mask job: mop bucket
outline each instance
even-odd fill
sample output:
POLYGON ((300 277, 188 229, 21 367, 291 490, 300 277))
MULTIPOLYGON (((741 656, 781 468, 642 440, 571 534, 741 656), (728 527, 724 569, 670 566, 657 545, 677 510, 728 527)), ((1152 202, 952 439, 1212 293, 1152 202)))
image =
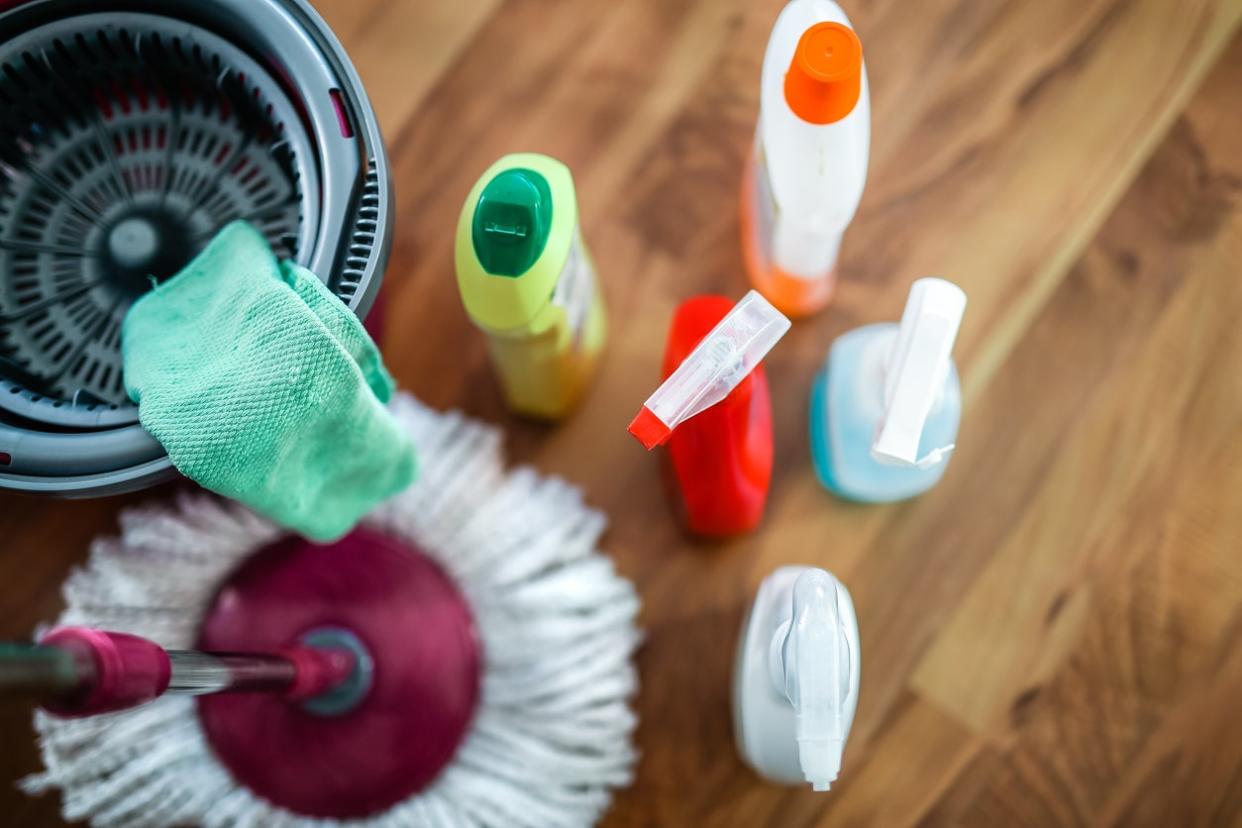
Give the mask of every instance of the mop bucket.
POLYGON ((160 444, 143 429, 123 386, 120 329, 128 306, 154 283, 174 275, 231 220, 247 219, 263 234, 279 257, 293 259, 318 274, 347 306, 363 317, 376 299, 392 239, 391 180, 378 126, 360 81, 337 39, 305 0, 0 0, 0 379, 0 489, 74 497, 107 495, 144 488, 177 475, 160 444))

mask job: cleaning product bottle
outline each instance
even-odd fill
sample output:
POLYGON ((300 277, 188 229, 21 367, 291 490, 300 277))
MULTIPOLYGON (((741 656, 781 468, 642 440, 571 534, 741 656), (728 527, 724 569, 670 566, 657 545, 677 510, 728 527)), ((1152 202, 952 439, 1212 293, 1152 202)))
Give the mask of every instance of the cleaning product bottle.
POLYGON ((826 364, 813 385, 810 416, 810 433, 813 459, 818 476, 824 487, 848 499, 867 502, 893 501, 915 496, 932 487, 942 477, 961 422, 961 390, 951 353, 966 305, 966 294, 952 282, 928 277, 914 282, 900 323, 871 324, 846 333, 833 342, 826 364))
POLYGON ((508 405, 517 413, 553 420, 565 416, 583 396, 605 340, 605 312, 595 268, 581 237, 574 182, 567 166, 547 156, 525 153, 505 156, 492 165, 474 185, 460 213, 455 249, 457 281, 467 312, 476 325, 487 333, 490 355, 500 378, 508 405))
POLYGON ((861 200, 868 165, 870 134, 869 91, 860 42, 843 10, 830 0, 792 0, 779 15, 767 46, 762 71, 759 119, 752 153, 743 181, 741 204, 743 253, 752 283, 780 310, 793 318, 809 315, 826 306, 833 292, 840 241, 861 200))
POLYGON ((774 461, 770 395, 761 360, 790 327, 790 322, 753 290, 736 306, 721 296, 698 296, 683 303, 674 314, 667 341, 663 366, 664 382, 644 405, 628 430, 649 449, 667 441, 669 447, 664 460, 665 478, 674 507, 691 533, 707 537, 727 537, 752 530, 762 518, 774 461))
POLYGON ((764 579, 742 628, 735 665, 733 692, 735 737, 742 759, 764 778, 787 784, 810 783, 814 791, 826 791, 837 778, 858 701, 860 674, 860 642, 855 612, 848 590, 826 570, 802 566, 784 566, 764 579))

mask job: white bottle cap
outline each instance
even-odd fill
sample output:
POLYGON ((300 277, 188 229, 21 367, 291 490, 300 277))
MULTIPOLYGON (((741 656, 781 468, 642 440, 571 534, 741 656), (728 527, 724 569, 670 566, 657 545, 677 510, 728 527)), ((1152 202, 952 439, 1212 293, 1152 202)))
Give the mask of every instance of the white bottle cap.
POLYGON ((939 278, 924 278, 914 281, 902 318, 897 338, 886 370, 884 396, 885 412, 879 425, 871 453, 875 460, 889 464, 926 468, 939 464, 953 448, 952 444, 934 449, 922 458, 917 456, 925 422, 943 389, 951 364, 951 353, 966 305, 966 295, 957 285, 939 278))
POLYGON ((851 685, 849 672, 856 668, 838 606, 840 588, 836 579, 826 571, 812 568, 800 575, 794 585, 792 597, 792 618, 780 626, 773 638, 769 665, 778 691, 788 698, 794 709, 799 762, 805 778, 815 791, 827 791, 838 776, 849 724, 846 720, 846 704, 851 685))
POLYGON ((721 401, 746 378, 790 327, 790 321, 753 289, 704 337, 690 354, 649 398, 628 429, 649 449, 663 443, 678 425, 721 401))

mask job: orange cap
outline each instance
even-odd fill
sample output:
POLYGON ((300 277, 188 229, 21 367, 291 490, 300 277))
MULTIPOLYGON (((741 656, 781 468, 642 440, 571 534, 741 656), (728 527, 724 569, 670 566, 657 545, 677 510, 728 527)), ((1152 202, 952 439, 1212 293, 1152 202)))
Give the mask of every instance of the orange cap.
POLYGON ((786 101, 796 115, 813 124, 828 124, 842 119, 854 109, 860 94, 862 59, 861 43, 853 30, 839 23, 825 22, 810 27, 801 36, 785 79, 784 89, 786 101))

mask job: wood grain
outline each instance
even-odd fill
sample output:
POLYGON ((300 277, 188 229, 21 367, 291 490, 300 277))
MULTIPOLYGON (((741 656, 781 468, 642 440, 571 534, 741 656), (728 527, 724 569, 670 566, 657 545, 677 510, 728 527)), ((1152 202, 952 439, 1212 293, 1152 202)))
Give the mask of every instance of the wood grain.
MULTIPOLYGON (((778 434, 778 467, 766 523, 757 535, 718 546, 686 541, 668 516, 655 462, 624 434, 625 423, 655 383, 667 322, 676 303, 698 292, 743 292, 736 209, 740 173, 754 128, 760 59, 781 0, 323 0, 317 3, 355 59, 388 138, 398 199, 397 235, 385 286, 389 309, 384 352, 400 383, 427 401, 504 425, 511 457, 574 480, 612 520, 605 546, 644 596, 639 778, 609 813, 608 826, 1242 825, 1242 482, 1242 95, 1240 0, 1043 0, 1039 2, 857 0, 846 4, 864 42, 873 92, 874 142, 868 191, 845 244, 839 298, 824 316, 798 325, 768 360, 778 434), (601 268, 613 334, 599 380, 581 411, 558 429, 522 422, 505 414, 479 337, 460 310, 449 244, 461 201, 477 174, 502 152, 547 151, 570 163, 579 185, 585 235, 601 268), (961 441, 943 484, 914 503, 864 508, 835 501, 816 485, 809 464, 805 408, 810 382, 834 336, 859 323, 897 318, 910 280, 931 273, 962 283, 971 299, 957 353, 968 400, 961 441), (775 566, 792 561, 825 566, 844 578, 858 605, 865 662, 862 698, 841 781, 827 796, 762 784, 735 758, 728 690, 737 630, 756 585, 775 566)), ((99 502, 0 499, 0 636, 22 636, 57 612, 59 584, 94 536, 114 531, 117 510, 164 492, 99 502)), ((38 766, 25 708, 0 705, 0 778, 14 779, 38 766)), ((29 800, 0 785, 0 811, 12 825, 57 826, 55 799, 29 800)))

